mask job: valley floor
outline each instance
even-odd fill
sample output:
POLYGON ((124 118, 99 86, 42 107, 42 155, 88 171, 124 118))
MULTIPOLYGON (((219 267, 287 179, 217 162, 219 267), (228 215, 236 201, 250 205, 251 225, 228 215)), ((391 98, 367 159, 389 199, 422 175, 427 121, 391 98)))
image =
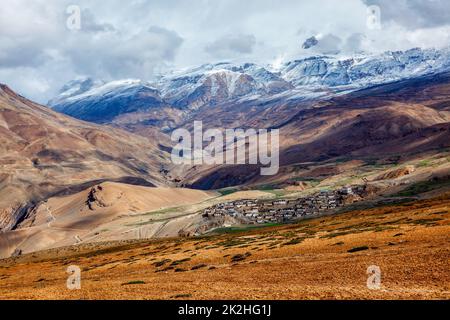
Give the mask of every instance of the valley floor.
POLYGON ((222 234, 207 237, 118 243, 89 244, 46 251, 0 261, 0 299, 7 299, 450 299, 450 194, 435 199, 353 212, 306 221, 287 226, 256 229, 242 233, 222 234), (67 290, 66 285, 67 275, 66 270, 71 264, 81 267, 81 290, 67 290), (370 290, 367 286, 368 275, 366 270, 371 266, 378 266, 381 271, 381 287, 377 290, 370 290))

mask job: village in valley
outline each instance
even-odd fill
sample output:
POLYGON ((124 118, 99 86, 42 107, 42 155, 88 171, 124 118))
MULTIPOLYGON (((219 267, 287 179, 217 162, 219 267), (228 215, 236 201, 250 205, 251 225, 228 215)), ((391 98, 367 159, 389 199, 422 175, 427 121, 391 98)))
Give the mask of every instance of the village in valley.
POLYGON ((367 193, 366 186, 352 186, 330 191, 326 190, 305 197, 294 199, 260 200, 239 200, 221 203, 209 208, 205 209, 203 213, 203 218, 216 218, 231 217, 237 220, 243 224, 257 224, 280 223, 285 223, 297 220, 305 217, 318 215, 332 211, 340 207, 362 200, 367 193))

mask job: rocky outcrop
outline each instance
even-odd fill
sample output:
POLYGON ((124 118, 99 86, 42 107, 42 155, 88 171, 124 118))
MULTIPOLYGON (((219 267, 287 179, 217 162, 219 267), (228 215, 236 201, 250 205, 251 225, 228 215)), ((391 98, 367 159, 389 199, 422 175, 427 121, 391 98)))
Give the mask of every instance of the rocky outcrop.
POLYGON ((390 180, 395 179, 412 174, 415 171, 415 167, 411 165, 394 170, 393 170, 383 174, 379 175, 375 180, 379 181, 386 180, 390 180))
POLYGON ((109 206, 101 199, 100 194, 102 190, 103 192, 103 187, 99 185, 100 186, 93 187, 89 192, 87 197, 86 204, 90 210, 94 211, 97 208, 103 208, 109 206))
POLYGON ((302 46, 303 49, 309 49, 317 45, 319 42, 315 36, 309 37, 311 38, 306 39, 302 46))
POLYGON ((32 205, 21 203, 17 203, 5 208, 0 208, 0 232, 4 232, 9 231, 15 229, 18 224, 25 218, 32 209, 32 205))
POLYGON ((11 256, 13 258, 18 257, 22 255, 22 250, 17 248, 18 249, 15 249, 11 256))

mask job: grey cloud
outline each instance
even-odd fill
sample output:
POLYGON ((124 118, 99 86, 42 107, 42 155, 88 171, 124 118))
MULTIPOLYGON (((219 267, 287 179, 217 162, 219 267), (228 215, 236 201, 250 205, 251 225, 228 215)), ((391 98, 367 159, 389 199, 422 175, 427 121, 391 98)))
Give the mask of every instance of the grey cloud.
POLYGON ((411 29, 437 27, 450 24, 450 19, 449 0, 405 0, 401 1, 385 0, 362 0, 367 5, 376 5, 380 7, 381 11, 381 18, 382 22, 393 22, 402 25, 411 29))
POLYGON ((154 43, 158 45, 157 48, 161 53, 161 57, 166 60, 170 60, 170 61, 174 60, 176 53, 178 49, 182 44, 184 40, 177 32, 156 26, 151 26, 148 31, 154 43))
POLYGON ((364 34, 358 33, 354 33, 347 38, 343 46, 343 51, 348 52, 358 52, 362 50, 363 48, 363 42, 366 38, 364 34))
POLYGON ((73 37, 71 44, 65 50, 65 55, 70 58, 77 73, 98 78, 112 79, 117 78, 127 78, 132 77, 137 78, 150 79, 158 68, 166 63, 174 60, 179 49, 183 42, 183 38, 173 31, 157 26, 153 26, 148 29, 138 33, 130 37, 126 37, 119 33, 103 33, 94 38, 85 34, 78 34, 73 37))
POLYGON ((23 41, 20 45, 8 46, 7 42, 11 41, 11 39, 2 39, 0 36, 0 68, 32 67, 35 67, 43 64, 48 61, 52 57, 50 55, 40 48, 38 46, 37 42, 33 41, 23 41))
POLYGON ((319 43, 316 48, 320 51, 325 54, 331 54, 339 52, 341 48, 342 43, 342 39, 339 37, 335 35, 331 34, 327 34, 321 39, 320 39, 319 43))
MULTIPOLYGON (((335 35, 331 34, 327 34, 325 35, 316 36, 312 37, 318 42, 313 46, 309 47, 308 49, 313 51, 314 52, 322 54, 335 54, 340 52, 341 51, 343 42, 341 38, 335 35)), ((309 40, 312 39, 311 37, 309 40)))
POLYGON ((254 48, 256 44, 256 39, 254 35, 245 35, 242 34, 238 35, 228 35, 220 38, 214 41, 205 47, 205 51, 213 55, 218 56, 225 57, 229 55, 240 54, 248 54, 252 53, 254 48))
POLYGON ((85 32, 99 33, 100 32, 111 32, 116 31, 116 29, 113 24, 107 23, 97 22, 95 17, 91 11, 90 9, 83 9, 81 13, 82 31, 85 32))

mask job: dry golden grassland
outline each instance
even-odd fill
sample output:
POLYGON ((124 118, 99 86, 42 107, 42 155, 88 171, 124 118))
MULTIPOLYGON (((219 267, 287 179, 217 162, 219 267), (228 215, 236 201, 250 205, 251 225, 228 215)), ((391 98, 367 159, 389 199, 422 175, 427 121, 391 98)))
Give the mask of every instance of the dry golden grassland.
POLYGON ((23 256, 19 258, 0 261, 0 298, 5 299, 450 299, 450 194, 438 198, 399 205, 352 212, 306 221, 286 226, 255 229, 239 233, 228 233, 207 237, 138 242, 107 243, 58 249, 23 256), (81 290, 67 290, 66 285, 67 275, 66 270, 71 264, 81 267, 81 290), (380 290, 367 289, 367 268, 373 265, 379 266, 382 273, 380 290))

